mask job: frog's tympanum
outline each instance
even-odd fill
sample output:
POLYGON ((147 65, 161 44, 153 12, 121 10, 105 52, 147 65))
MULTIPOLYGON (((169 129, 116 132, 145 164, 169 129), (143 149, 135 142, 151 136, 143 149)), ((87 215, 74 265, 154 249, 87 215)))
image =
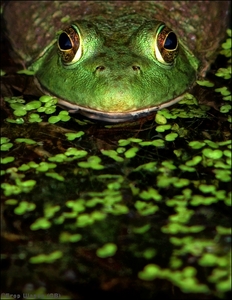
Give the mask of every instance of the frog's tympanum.
POLYGON ((113 122, 135 119, 156 110, 166 107, 179 101, 188 90, 193 86, 198 74, 204 74, 215 51, 218 47, 226 27, 226 19, 228 19, 229 1, 206 1, 74 1, 11 1, 5 6, 4 15, 7 25, 8 34, 14 48, 26 64, 29 69, 35 72, 35 77, 42 91, 48 94, 55 95, 59 100, 59 104, 74 112, 79 112, 91 118, 113 122))

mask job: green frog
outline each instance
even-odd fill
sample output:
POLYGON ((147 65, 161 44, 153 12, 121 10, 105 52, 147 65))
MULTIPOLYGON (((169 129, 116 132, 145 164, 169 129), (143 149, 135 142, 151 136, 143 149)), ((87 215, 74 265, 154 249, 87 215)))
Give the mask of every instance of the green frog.
POLYGON ((111 122, 120 122, 136 119, 173 104, 182 99, 195 83, 197 76, 204 76, 207 69, 223 37, 229 16, 230 1, 211 1, 14 1, 10 1, 4 8, 4 15, 8 35, 14 49, 25 63, 25 67, 34 72, 36 83, 43 92, 57 97, 59 105, 66 108, 71 112, 78 112, 90 118, 111 122))

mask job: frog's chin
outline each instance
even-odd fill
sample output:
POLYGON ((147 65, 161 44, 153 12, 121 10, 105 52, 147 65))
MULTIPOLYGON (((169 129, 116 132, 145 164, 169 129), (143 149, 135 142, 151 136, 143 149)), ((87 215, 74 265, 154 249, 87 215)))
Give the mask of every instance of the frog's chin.
POLYGON ((58 98, 58 105, 63 108, 64 108, 70 112, 68 113, 78 113, 86 117, 100 121, 111 123, 117 123, 129 121, 134 121, 143 117, 147 116, 153 112, 172 105, 176 103, 182 99, 186 93, 185 93, 169 101, 155 106, 137 110, 122 112, 109 112, 101 111, 81 106, 78 105, 65 100, 61 99, 58 98))

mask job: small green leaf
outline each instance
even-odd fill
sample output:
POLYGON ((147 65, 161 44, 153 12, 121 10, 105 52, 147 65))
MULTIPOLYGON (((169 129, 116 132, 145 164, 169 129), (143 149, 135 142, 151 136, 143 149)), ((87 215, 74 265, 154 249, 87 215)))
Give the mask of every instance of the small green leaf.
POLYGON ((116 245, 113 243, 108 243, 104 245, 101 248, 97 249, 96 254, 97 256, 101 258, 105 258, 114 256, 117 250, 117 245, 116 245))
POLYGON ((198 79, 196 82, 201 86, 209 87, 213 87, 214 85, 215 84, 207 80, 199 81, 198 79))

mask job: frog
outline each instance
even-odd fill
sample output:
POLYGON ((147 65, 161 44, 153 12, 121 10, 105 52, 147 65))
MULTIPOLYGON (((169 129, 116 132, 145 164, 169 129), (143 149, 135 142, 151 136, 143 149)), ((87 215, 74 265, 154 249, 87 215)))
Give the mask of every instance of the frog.
POLYGON ((204 77, 224 36, 229 19, 230 1, 208 1, 10 1, 5 5, 3 13, 8 37, 14 50, 23 62, 24 67, 30 70, 34 75, 35 83, 43 93, 56 97, 58 101, 58 105, 72 113, 78 113, 90 119, 113 123, 135 120, 172 105, 180 101, 194 86, 197 79, 204 77))

